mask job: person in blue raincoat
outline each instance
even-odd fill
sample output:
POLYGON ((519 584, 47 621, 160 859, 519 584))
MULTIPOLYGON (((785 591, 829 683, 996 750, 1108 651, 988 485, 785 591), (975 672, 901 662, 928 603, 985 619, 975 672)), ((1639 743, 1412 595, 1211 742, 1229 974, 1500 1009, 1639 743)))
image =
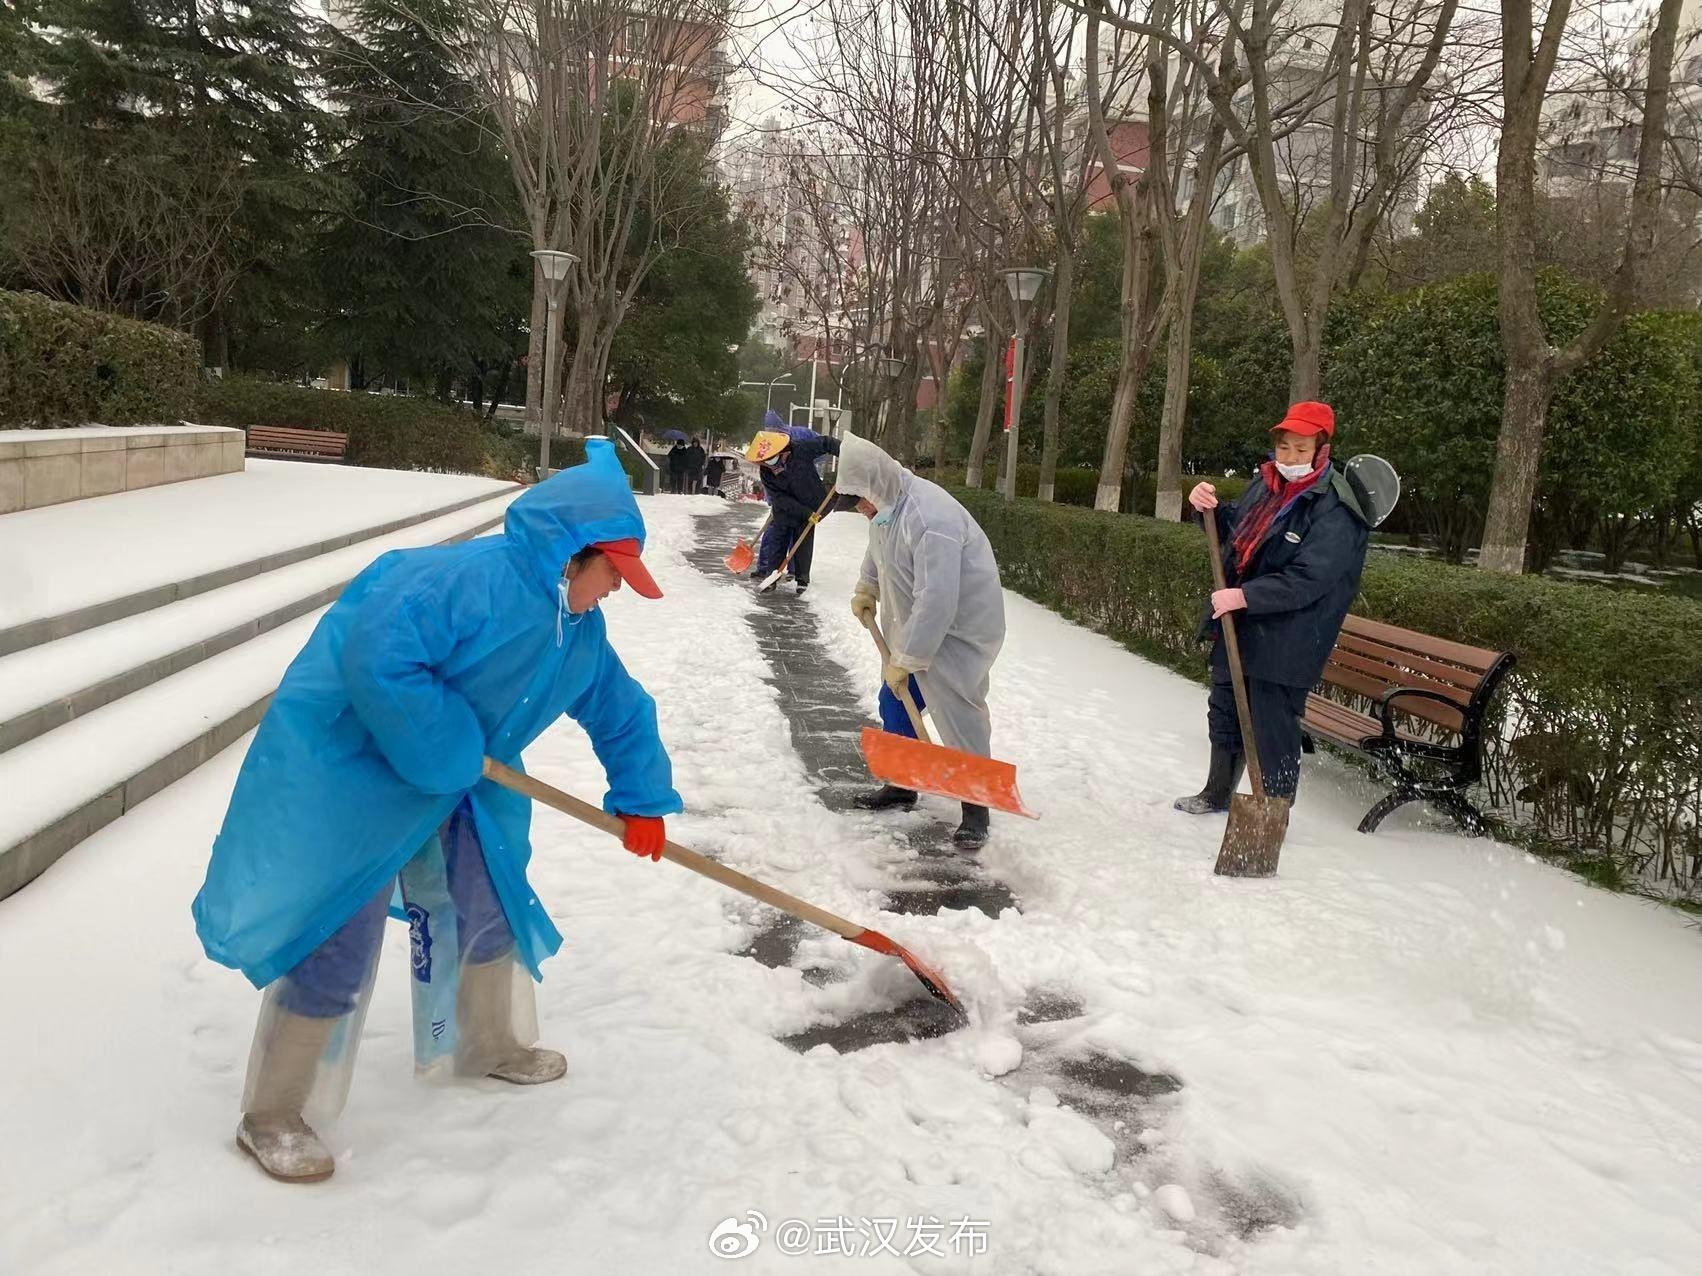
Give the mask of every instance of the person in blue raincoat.
POLYGON ((563 1055, 536 1047, 531 981, 562 940, 528 881, 529 800, 481 778, 486 754, 518 769, 521 751, 564 714, 583 726, 608 776, 605 809, 624 818, 627 850, 659 859, 666 815, 682 810, 650 697, 627 672, 610 644, 598 603, 625 582, 647 598, 661 595, 640 557, 645 529, 626 476, 606 440, 590 439, 585 463, 550 478, 511 503, 502 536, 385 554, 354 579, 291 664, 244 760, 193 914, 205 952, 266 990, 251 1056, 238 1142, 274 1177, 304 1181, 328 1176, 335 1164, 303 1114, 335 1113, 343 1101, 386 916, 398 885, 412 932, 417 1051, 451 1050, 456 1072, 530 1084, 557 1079, 566 1072, 563 1055))
POLYGON ((822 456, 839 456, 840 441, 801 427, 788 426, 771 409, 765 418, 763 431, 759 432, 745 453, 748 459, 758 463, 766 500, 774 512, 760 542, 757 563, 751 574, 761 580, 777 569, 794 544, 799 545, 789 567, 800 595, 810 585, 814 537, 803 537, 803 530, 819 519, 817 512, 825 501, 829 489, 816 467, 822 456))

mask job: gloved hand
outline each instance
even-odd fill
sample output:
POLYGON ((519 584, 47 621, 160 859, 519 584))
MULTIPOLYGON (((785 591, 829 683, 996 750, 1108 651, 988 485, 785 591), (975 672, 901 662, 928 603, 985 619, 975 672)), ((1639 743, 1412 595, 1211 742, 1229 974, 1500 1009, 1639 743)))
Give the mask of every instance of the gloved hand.
POLYGON ((665 822, 662 817, 655 817, 631 815, 620 815, 625 827, 623 846, 629 851, 641 857, 647 856, 654 861, 660 861, 666 839, 665 822))
POLYGON ((1217 619, 1228 613, 1245 609, 1247 605, 1243 591, 1238 588, 1226 588, 1214 591, 1211 595, 1212 618, 1217 619))
POLYGON ((915 671, 901 665, 893 664, 887 664, 883 672, 884 681, 896 696, 908 689, 909 679, 915 671))
POLYGON ((878 592, 866 583, 860 581, 854 591, 851 603, 852 614, 860 623, 867 624, 875 618, 878 601, 878 592))

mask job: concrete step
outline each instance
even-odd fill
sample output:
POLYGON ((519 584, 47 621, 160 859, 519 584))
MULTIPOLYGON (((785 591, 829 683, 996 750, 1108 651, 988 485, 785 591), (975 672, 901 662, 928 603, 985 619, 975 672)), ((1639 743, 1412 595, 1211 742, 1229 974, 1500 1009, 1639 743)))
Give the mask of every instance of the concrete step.
POLYGON ((350 580, 379 555, 393 549, 450 542, 477 535, 499 524, 514 493, 502 490, 462 509, 432 518, 212 590, 0 657, 0 754, 333 601, 350 580))
POLYGON ((76 634, 466 509, 504 493, 518 493, 518 486, 458 479, 451 491, 475 490, 450 502, 420 486, 418 480, 441 477, 255 461, 247 472, 196 481, 193 493, 180 486, 158 487, 7 515, 0 522, 0 657, 76 634), (336 534, 299 543, 299 527, 336 527, 336 534), (146 586, 108 595, 110 586, 143 580, 146 586), (403 512, 367 524, 362 511, 403 512), (327 472, 328 481, 304 482, 301 470, 327 472), (337 501, 333 510, 312 508, 315 501, 337 501))
MULTIPOLYGON (((18 736, 0 760, 0 899, 23 887, 87 837, 216 755, 257 726, 284 671, 346 581, 385 549, 401 547, 366 536, 353 546, 338 546, 315 561, 290 563, 258 578, 168 607, 159 607, 62 640, 81 647, 36 648, 34 673, 44 689, 62 681, 85 655, 89 675, 78 690, 23 710, 0 725, 18 736)), ((401 537, 417 544, 448 543, 496 526, 518 489, 506 489, 427 520, 413 520, 401 537)), ((0 663, 10 673, 30 670, 22 652, 0 663)))

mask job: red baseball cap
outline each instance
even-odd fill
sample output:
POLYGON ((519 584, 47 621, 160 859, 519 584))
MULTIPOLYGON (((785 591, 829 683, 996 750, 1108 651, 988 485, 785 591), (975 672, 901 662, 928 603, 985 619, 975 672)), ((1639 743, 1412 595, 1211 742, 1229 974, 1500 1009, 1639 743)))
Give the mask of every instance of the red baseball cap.
POLYGON ((1272 432, 1280 430, 1303 436, 1321 434, 1332 438, 1335 427, 1335 416, 1329 405, 1318 401, 1301 401, 1290 406, 1284 419, 1272 428, 1272 432))
POLYGON ((591 547, 603 553, 616 569, 627 585, 643 598, 660 599, 663 593, 641 560, 641 544, 636 538, 625 538, 618 540, 594 543, 591 547))

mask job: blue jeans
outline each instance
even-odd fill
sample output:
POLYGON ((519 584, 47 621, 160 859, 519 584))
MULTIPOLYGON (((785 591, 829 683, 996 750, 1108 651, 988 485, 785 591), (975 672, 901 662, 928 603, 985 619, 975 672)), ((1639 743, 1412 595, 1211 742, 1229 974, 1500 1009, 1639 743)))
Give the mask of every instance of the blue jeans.
MULTIPOLYGON (((352 1012, 366 985, 381 942, 394 884, 388 884, 285 976, 279 1002, 289 1012, 312 1018, 338 1018, 352 1012)), ((470 805, 464 800, 439 829, 449 890, 459 916, 460 955, 463 962, 477 964, 498 960, 513 951, 514 940, 486 866, 470 805)))
MULTIPOLYGON (((905 707, 890 687, 883 682, 879 694, 879 709, 883 730, 889 733, 912 739, 917 738, 905 707)), ((926 707, 917 678, 913 674, 909 680, 909 692, 920 714, 926 707)))

